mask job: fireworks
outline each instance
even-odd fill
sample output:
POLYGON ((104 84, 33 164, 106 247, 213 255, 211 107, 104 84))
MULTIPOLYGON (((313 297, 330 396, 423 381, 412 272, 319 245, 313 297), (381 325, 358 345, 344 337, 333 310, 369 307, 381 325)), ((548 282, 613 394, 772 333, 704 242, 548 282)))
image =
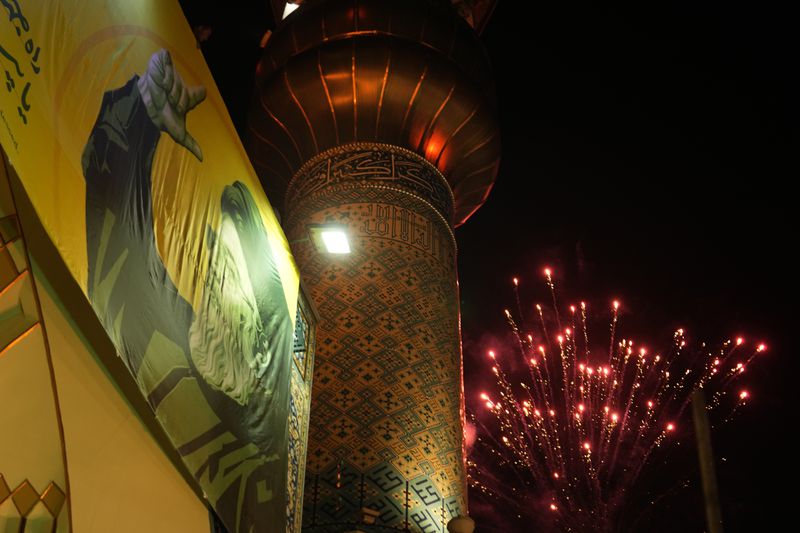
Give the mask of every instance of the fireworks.
POLYGON ((482 411, 471 417, 479 428, 478 453, 487 452, 504 473, 470 462, 472 487, 513 503, 516 510, 567 531, 607 532, 620 528, 620 515, 629 491, 658 451, 680 435, 686 435, 691 425, 688 409, 692 393, 702 388, 710 399, 708 409, 727 409, 729 415, 751 398, 750 391, 732 388, 756 355, 766 349, 762 343, 754 346, 741 337, 712 349, 703 342, 697 346, 689 342, 683 329, 676 330, 668 348, 657 352, 619 335, 621 302, 613 301, 609 307, 608 343, 594 344, 587 321, 588 307, 585 302, 570 307, 565 317, 560 315, 551 271, 547 269, 544 276, 554 305, 551 312, 536 304, 535 327, 527 327, 519 300, 517 277, 513 283, 519 311, 517 320, 508 309, 505 314, 518 346, 511 352, 489 351, 490 366, 497 390, 480 392, 482 411), (520 380, 520 366, 525 368, 525 377, 520 380))

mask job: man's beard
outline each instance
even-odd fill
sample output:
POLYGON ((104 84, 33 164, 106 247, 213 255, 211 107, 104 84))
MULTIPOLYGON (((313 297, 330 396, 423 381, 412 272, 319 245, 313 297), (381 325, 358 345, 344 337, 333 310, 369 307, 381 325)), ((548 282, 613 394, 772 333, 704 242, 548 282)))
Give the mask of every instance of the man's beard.
POLYGON ((213 388, 222 392, 240 404, 245 405, 249 402, 270 362, 271 356, 267 339, 264 333, 257 307, 242 294, 241 287, 232 287, 237 281, 218 279, 205 288, 205 295, 202 308, 197 311, 189 332, 189 342, 191 358, 204 380, 213 388))

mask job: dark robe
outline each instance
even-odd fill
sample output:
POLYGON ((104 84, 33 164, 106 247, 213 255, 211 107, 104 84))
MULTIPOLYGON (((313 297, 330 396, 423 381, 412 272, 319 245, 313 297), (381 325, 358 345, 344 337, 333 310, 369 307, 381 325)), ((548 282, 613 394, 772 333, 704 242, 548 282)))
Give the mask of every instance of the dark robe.
POLYGON ((124 87, 105 93, 99 115, 84 150, 82 163, 86 184, 86 220, 88 263, 88 296, 97 315, 157 417, 229 531, 271 531, 285 528, 289 394, 292 330, 281 282, 256 205, 247 187, 238 181, 226 187, 219 207, 234 220, 249 271, 263 330, 273 354, 250 399, 244 406, 207 384, 190 358, 189 331, 196 314, 191 305, 179 294, 156 248, 151 195, 151 166, 161 134, 148 116, 134 77, 124 87))

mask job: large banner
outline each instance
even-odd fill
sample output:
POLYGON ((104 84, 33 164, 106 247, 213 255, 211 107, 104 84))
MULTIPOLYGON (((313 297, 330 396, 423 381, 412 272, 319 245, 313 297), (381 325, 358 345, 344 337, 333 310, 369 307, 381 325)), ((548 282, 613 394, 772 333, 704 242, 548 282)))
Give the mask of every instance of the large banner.
POLYGON ((287 433, 292 329, 299 279, 286 241, 240 143, 177 0, 65 0, 49 2, 0 1, 0 139, 38 215, 172 442, 230 532, 273 531, 285 524, 287 433))

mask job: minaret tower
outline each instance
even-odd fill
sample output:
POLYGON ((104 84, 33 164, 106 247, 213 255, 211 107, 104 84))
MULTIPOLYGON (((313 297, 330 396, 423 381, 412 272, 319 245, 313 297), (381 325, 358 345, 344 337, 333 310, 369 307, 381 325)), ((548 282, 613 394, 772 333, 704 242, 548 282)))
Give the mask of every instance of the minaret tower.
POLYGON ((302 528, 309 531, 443 531, 450 519, 467 513, 463 427, 464 410, 455 229, 485 201, 498 169, 500 146, 489 61, 475 31, 446 0, 308 0, 286 18, 268 42, 257 70, 256 92, 249 117, 249 154, 274 205, 283 203, 283 224, 305 286, 319 314, 302 528), (346 229, 352 253, 330 256, 317 245, 315 234, 331 224, 346 229))

